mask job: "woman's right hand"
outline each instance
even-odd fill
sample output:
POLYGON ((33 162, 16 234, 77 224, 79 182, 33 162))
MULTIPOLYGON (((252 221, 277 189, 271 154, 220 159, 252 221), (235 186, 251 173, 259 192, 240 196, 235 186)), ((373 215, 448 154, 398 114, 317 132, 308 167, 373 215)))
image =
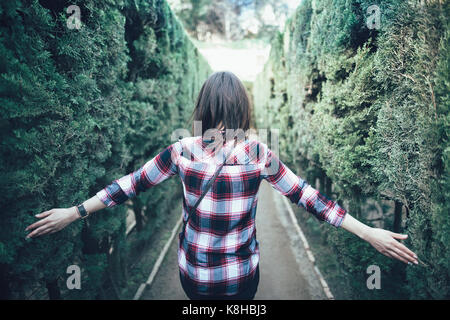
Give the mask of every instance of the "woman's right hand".
POLYGON ((25 230, 26 231, 34 230, 25 237, 27 238, 31 238, 39 236, 46 234, 50 234, 61 230, 74 221, 80 218, 76 206, 71 208, 65 208, 53 209, 41 213, 36 215, 40 220, 28 226, 25 230))

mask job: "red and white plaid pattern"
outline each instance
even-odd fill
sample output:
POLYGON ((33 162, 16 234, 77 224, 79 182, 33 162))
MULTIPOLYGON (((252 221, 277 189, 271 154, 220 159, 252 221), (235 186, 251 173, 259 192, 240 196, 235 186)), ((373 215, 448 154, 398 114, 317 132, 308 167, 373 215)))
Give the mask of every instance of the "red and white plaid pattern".
POLYGON ((187 224, 183 241, 179 243, 178 260, 181 275, 199 294, 210 295, 233 295, 244 290, 253 276, 259 261, 259 243, 256 239, 255 218, 259 185, 262 179, 266 179, 272 186, 296 204, 303 207, 319 219, 326 221, 336 227, 340 226, 346 213, 336 202, 329 200, 286 167, 264 143, 251 140, 242 141, 233 149, 232 143, 227 143, 219 150, 210 149, 211 143, 203 141, 201 137, 192 137, 183 139, 169 146, 138 170, 114 181, 108 186, 97 193, 98 198, 109 207, 119 204, 176 174, 181 178, 184 193, 183 206, 183 214, 186 222, 188 212, 187 208, 192 208, 209 180, 214 174, 217 168, 224 160, 224 156, 233 150, 233 155, 222 170, 187 224))

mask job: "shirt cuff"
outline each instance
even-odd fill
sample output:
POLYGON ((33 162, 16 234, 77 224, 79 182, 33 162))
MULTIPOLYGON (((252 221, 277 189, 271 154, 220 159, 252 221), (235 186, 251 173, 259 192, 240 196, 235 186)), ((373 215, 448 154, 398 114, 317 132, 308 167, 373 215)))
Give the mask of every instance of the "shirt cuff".
POLYGON ((99 199, 103 203, 108 207, 112 207, 116 205, 116 203, 111 199, 106 190, 107 189, 103 189, 96 193, 96 195, 99 199))
POLYGON ((337 204, 335 204, 331 212, 328 216, 327 220, 329 223, 337 228, 339 228, 342 224, 345 218, 345 216, 347 212, 344 208, 341 207, 337 204))

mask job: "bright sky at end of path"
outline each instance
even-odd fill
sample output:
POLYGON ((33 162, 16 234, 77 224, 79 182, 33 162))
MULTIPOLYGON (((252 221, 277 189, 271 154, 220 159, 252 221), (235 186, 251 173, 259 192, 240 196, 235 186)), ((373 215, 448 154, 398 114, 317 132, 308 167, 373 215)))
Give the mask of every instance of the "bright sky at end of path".
POLYGON ((201 53, 207 60, 211 67, 215 71, 230 71, 237 75, 242 81, 254 81, 257 75, 262 71, 265 64, 268 59, 270 51, 270 46, 263 48, 234 49, 225 47, 215 46, 208 48, 198 48, 201 53))

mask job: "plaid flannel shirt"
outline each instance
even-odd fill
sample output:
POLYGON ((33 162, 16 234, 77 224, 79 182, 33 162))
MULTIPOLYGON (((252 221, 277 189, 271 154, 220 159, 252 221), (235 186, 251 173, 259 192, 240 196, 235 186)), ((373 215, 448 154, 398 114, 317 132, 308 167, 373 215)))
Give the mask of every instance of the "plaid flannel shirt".
POLYGON ((279 160, 277 156, 263 143, 253 140, 245 140, 234 147, 228 142, 217 150, 209 148, 210 144, 200 137, 190 137, 181 140, 169 146, 136 171, 116 180, 96 194, 107 207, 118 205, 174 175, 178 174, 182 182, 184 195, 183 204, 183 217, 185 222, 188 216, 188 208, 193 208, 196 201, 201 195, 205 186, 225 157, 233 149, 233 154, 229 159, 185 227, 185 236, 178 244, 178 261, 180 274, 200 295, 233 295, 243 291, 252 279, 259 261, 259 243, 256 239, 255 218, 260 183, 264 178, 278 191, 295 204, 303 207, 317 218, 327 222, 336 227, 340 226, 347 212, 336 203, 328 199, 295 174, 279 160))

